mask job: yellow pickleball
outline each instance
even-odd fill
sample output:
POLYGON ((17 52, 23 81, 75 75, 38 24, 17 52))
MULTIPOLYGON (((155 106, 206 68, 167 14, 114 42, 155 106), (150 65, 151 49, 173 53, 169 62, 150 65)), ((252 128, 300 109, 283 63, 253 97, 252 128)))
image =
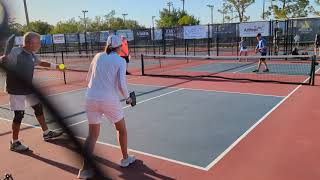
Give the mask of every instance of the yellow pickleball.
POLYGON ((65 65, 63 64, 59 64, 59 68, 60 70, 64 70, 65 69, 65 65))

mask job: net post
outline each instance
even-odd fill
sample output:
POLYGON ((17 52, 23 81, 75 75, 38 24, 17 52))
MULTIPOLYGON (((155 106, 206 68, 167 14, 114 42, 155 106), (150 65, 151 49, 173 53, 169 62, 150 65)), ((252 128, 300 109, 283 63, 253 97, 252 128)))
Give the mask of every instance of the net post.
POLYGON ((156 28, 152 27, 152 38, 153 36, 152 40, 153 50, 153 54, 156 54, 155 39, 155 29, 156 28))
MULTIPOLYGON (((63 70, 64 84, 67 84, 66 79, 66 77, 65 70, 63 70)), ((64 54, 62 50, 61 53, 62 63, 65 64, 64 58, 64 54)))
POLYGON ((174 35, 173 46, 174 55, 176 55, 176 37, 174 35))
POLYGON ((315 73, 316 69, 315 71, 316 67, 315 69, 316 63, 316 55, 313 55, 312 62, 312 75, 311 79, 312 77, 312 81, 311 85, 314 86, 315 84, 315 73))
POLYGON ((142 76, 145 76, 144 67, 144 56, 145 55, 141 54, 141 70, 142 76))

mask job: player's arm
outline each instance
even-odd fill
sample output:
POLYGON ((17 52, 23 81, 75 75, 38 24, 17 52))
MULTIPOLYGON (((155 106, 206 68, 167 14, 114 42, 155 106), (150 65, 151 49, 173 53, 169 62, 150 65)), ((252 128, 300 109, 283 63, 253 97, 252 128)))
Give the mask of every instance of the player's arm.
POLYGON ((124 60, 122 62, 118 62, 121 63, 119 71, 119 89, 123 97, 127 99, 126 100, 130 99, 127 87, 126 78, 126 64, 124 60))
POLYGON ((259 45, 258 43, 255 49, 255 52, 258 53, 259 51, 259 45))
POLYGON ((57 64, 44 61, 39 61, 37 65, 43 67, 45 67, 55 69, 59 69, 59 65, 57 64))
POLYGON ((95 61, 96 63, 95 58, 98 58, 97 55, 94 57, 94 59, 91 63, 89 67, 88 74, 87 72, 86 82, 89 83, 92 76, 92 72, 93 64, 95 61))

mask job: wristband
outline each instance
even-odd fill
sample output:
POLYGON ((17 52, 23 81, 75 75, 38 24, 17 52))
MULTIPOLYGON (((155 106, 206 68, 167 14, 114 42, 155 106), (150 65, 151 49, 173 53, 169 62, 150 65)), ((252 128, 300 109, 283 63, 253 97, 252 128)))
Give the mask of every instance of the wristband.
POLYGON ((56 69, 57 68, 57 64, 51 63, 50 64, 50 68, 52 68, 56 69))

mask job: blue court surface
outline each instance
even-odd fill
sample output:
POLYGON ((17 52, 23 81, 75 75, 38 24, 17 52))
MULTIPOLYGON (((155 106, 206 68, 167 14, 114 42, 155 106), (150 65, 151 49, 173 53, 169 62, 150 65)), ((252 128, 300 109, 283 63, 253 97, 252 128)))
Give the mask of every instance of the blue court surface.
MULTIPOLYGON (((252 71, 256 69, 257 67, 257 62, 249 62, 247 63, 242 62, 238 63, 217 63, 205 64, 189 68, 183 68, 183 70, 191 72, 209 72, 216 73, 220 72, 237 73, 253 73, 252 71)), ((311 61, 310 64, 300 64, 296 63, 286 64, 280 64, 268 63, 268 68, 269 66, 270 72, 267 73, 269 74, 273 74, 294 75, 308 75, 310 74, 311 66, 311 61)), ((264 65, 262 65, 262 68, 264 68, 264 65)))
MULTIPOLYGON (((196 167, 205 168, 239 138, 243 134, 281 101, 285 97, 253 94, 247 94, 186 89, 160 87, 139 85, 129 85, 129 89, 136 92, 138 104, 133 108, 123 104, 125 111, 127 130, 128 128, 129 148, 135 151, 153 155, 196 167)), ((77 136, 85 138, 87 134, 88 124, 84 108, 85 102, 85 89, 54 95, 50 97, 63 113, 66 122, 75 132, 77 136)), ((112 124, 107 120, 103 122, 100 134, 99 141, 108 144, 117 145, 116 132, 112 124)), ((29 124, 37 124, 34 118, 32 110, 28 109, 27 113, 23 122, 29 124)), ((57 129, 59 128, 47 112, 47 121, 52 129, 57 129)), ((2 107, 2 112, 9 120, 13 117, 11 112, 2 107)))

